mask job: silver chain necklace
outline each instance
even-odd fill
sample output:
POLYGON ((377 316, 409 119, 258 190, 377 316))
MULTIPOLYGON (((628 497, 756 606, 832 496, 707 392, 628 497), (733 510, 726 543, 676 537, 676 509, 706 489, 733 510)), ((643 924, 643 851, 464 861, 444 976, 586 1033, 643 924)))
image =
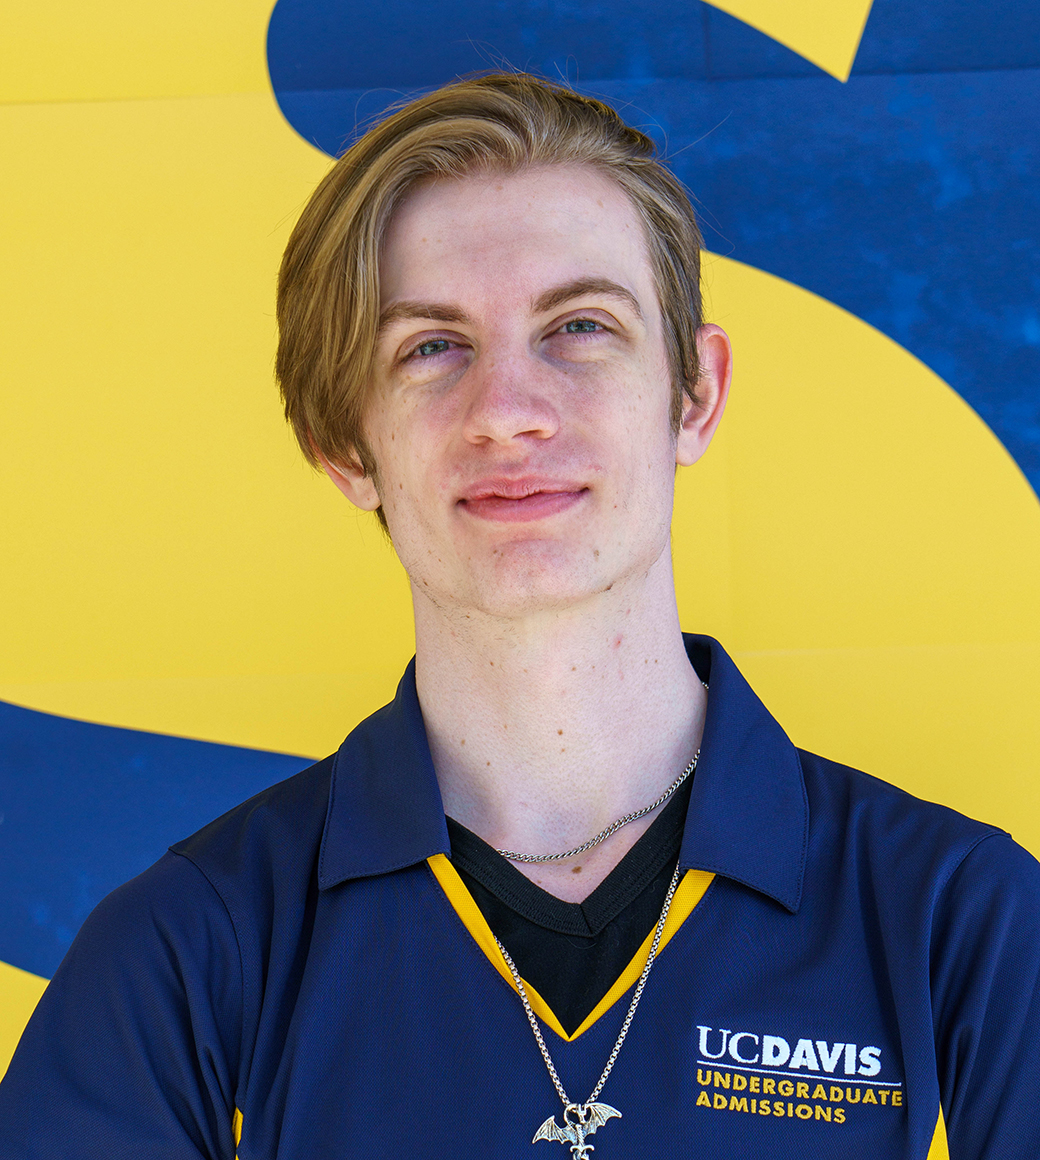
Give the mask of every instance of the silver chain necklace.
POLYGON ((526 854, 499 849, 495 852, 509 860, 524 863, 543 863, 567 859, 592 849, 626 825, 647 815, 667 801, 695 770, 700 756, 699 747, 691 762, 667 789, 654 801, 641 809, 619 818, 590 840, 570 850, 558 853, 546 854, 526 854))
POLYGON ((621 1118, 621 1112, 608 1104, 596 1102, 610 1074, 627 1035, 657 953, 669 910, 680 879, 680 869, 677 865, 668 890, 645 965, 639 979, 620 1032, 601 1075, 587 1100, 582 1105, 572 1102, 563 1086, 548 1050, 523 982, 511 957, 496 937, 496 942, 511 973, 548 1072, 564 1107, 562 1128, 552 1116, 544 1121, 533 1138, 532 1143, 542 1140, 557 1141, 569 1145, 573 1160, 587 1160, 594 1147, 585 1143, 585 1139, 613 1117, 621 1118))
MULTIPOLYGON (((495 852, 509 860, 529 864, 536 864, 564 860, 585 852, 595 847, 626 825, 647 815, 667 801, 695 770, 700 756, 700 748, 698 748, 691 762, 662 795, 650 804, 615 821, 590 840, 570 850, 551 854, 526 854, 499 849, 495 852)), ((700 681, 706 691, 709 687, 707 682, 700 681)))

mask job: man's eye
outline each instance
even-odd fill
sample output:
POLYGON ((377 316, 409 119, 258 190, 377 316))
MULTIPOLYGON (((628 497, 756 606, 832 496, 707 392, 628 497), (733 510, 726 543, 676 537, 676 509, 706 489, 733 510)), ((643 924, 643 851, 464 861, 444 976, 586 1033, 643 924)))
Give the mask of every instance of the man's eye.
POLYGON ((447 340, 441 339, 430 340, 421 344, 416 348, 415 353, 422 357, 427 357, 439 354, 444 353, 449 349, 450 344, 447 340))
POLYGON ((589 333, 599 329, 599 324, 591 319, 575 319, 566 323, 561 329, 566 333, 589 333))

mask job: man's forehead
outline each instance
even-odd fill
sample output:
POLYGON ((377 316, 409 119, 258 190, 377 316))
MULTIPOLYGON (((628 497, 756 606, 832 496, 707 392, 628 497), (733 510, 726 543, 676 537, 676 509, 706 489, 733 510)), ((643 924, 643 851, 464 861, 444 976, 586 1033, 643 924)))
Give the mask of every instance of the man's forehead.
POLYGON ((629 197, 615 179, 595 165, 579 163, 529 164, 511 171, 478 169, 457 177, 434 175, 421 178, 413 183, 398 203, 393 215, 395 219, 407 213, 429 214, 435 206, 466 216, 494 216, 495 204, 506 197, 545 210, 545 196, 564 194, 589 200, 602 210, 607 210, 612 206, 623 211, 632 209, 629 197))
POLYGON ((525 169, 513 174, 477 174, 455 180, 425 181, 408 193, 395 212, 384 235, 380 258, 381 299, 384 316, 409 302, 457 304, 469 294, 491 287, 538 312, 551 308, 553 299, 563 300, 577 292, 600 292, 630 299, 637 312, 652 282, 641 220, 629 197, 614 181, 591 166, 558 166, 525 169))

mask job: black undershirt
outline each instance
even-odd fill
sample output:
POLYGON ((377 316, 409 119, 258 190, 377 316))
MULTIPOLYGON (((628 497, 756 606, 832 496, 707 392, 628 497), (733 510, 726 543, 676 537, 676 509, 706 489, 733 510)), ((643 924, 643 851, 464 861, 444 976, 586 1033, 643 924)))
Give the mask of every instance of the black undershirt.
POLYGON ((568 903, 541 889, 481 839, 453 819, 447 818, 452 862, 492 930, 510 954, 522 978, 538 991, 570 1035, 615 983, 657 923, 678 858, 692 781, 690 777, 673 795, 659 815, 605 880, 582 903, 568 903))

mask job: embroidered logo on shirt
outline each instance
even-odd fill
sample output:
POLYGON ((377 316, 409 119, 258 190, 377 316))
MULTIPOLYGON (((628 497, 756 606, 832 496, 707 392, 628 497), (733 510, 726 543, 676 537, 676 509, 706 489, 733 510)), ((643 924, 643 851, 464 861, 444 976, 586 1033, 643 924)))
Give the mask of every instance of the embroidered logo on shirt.
POLYGON ((875 1045, 804 1038, 792 1042, 783 1036, 698 1025, 698 1055, 697 1080, 702 1090, 698 1094, 696 1106, 766 1116, 785 1117, 845 1124, 851 1105, 903 1107, 902 1083, 888 1079, 882 1074, 882 1048, 875 1045))

